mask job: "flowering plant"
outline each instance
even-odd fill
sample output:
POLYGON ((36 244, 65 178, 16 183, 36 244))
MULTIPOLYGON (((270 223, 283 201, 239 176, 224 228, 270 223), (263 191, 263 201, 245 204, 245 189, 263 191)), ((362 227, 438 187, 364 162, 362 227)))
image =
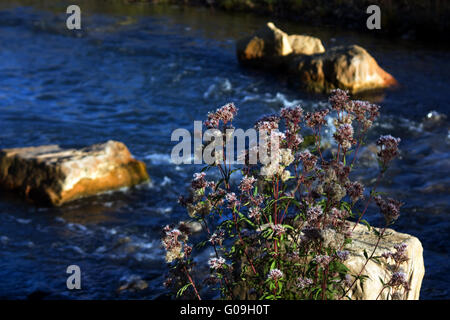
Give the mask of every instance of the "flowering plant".
MULTIPOLYGON (((355 164, 358 153, 368 130, 379 115, 379 107, 367 102, 350 100, 348 92, 338 89, 333 91, 329 100, 331 108, 316 112, 304 112, 301 107, 282 109, 279 115, 266 116, 256 122, 255 128, 275 133, 276 144, 272 139, 270 153, 272 161, 264 164, 252 164, 248 162, 248 150, 241 156, 245 161, 241 168, 233 168, 221 151, 219 160, 193 176, 189 197, 180 197, 180 202, 187 210, 190 217, 200 222, 207 237, 195 245, 195 250, 210 246, 212 255, 208 262, 210 272, 201 279, 201 275, 193 272, 197 263, 192 254, 194 248, 188 243, 189 229, 182 225, 177 228, 168 225, 164 230, 163 241, 170 270, 165 284, 180 296, 195 297, 199 299, 211 289, 219 290, 223 299, 345 299, 358 281, 364 281, 363 270, 357 274, 351 274, 344 263, 350 256, 345 247, 352 242, 352 231, 359 222, 369 225, 363 218, 372 199, 378 205, 385 219, 385 227, 379 231, 372 227, 380 241, 387 227, 397 220, 401 203, 393 199, 381 197, 376 191, 376 187, 386 171, 390 162, 397 156, 399 139, 384 135, 377 140, 380 171, 377 181, 369 194, 364 197, 364 187, 360 182, 350 180, 349 175, 355 164), (320 133, 326 124, 326 117, 334 115, 336 150, 323 150, 320 133), (215 167, 220 175, 219 181, 208 181, 205 173, 215 167), (231 176, 240 172, 242 176, 240 183, 233 186, 231 176), (302 137, 308 130, 311 134, 309 139, 302 137), (352 217, 356 220, 356 225, 349 222, 352 217)), ((207 127, 223 131, 232 128, 232 122, 237 113, 237 108, 233 104, 229 104, 208 115, 207 127)), ((396 253, 385 253, 384 258, 395 258, 397 266, 392 278, 383 288, 409 289, 399 265, 407 260, 404 246, 399 246, 396 253)), ((365 252, 366 261, 383 258, 374 256, 376 247, 370 255, 365 252)))

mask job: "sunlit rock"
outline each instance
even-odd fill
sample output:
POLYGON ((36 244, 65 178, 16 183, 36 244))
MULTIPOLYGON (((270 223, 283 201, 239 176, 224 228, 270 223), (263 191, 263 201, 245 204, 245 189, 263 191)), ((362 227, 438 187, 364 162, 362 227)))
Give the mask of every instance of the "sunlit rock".
MULTIPOLYGON (((411 235, 397 232, 392 229, 387 229, 376 250, 374 256, 379 256, 388 251, 395 252, 394 246, 403 243, 407 245, 407 255, 409 260, 401 265, 402 271, 406 274, 406 278, 411 289, 407 292, 402 291, 403 296, 392 296, 392 289, 386 289, 382 291, 383 287, 381 280, 385 283, 389 282, 394 271, 394 262, 381 257, 379 264, 372 260, 369 261, 361 274, 370 277, 361 284, 358 280, 348 294, 352 299, 359 300, 377 300, 396 299, 415 300, 419 299, 421 286, 425 271, 423 255, 423 248, 421 242, 415 237, 411 235)), ((352 274, 358 274, 365 264, 364 249, 370 257, 370 255, 375 247, 378 238, 374 233, 369 231, 365 225, 358 224, 353 232, 353 242, 345 248, 350 252, 350 257, 345 263, 352 274)))
POLYGON ((311 91, 318 92, 328 92, 336 88, 346 89, 353 93, 369 90, 385 88, 396 85, 396 80, 388 73, 381 68, 373 57, 362 47, 355 45, 345 46, 334 47, 330 49, 323 54, 310 56, 298 55, 292 58, 289 67, 289 73, 293 75, 301 84, 311 91))
POLYGON ((315 37, 303 35, 289 35, 288 38, 289 43, 291 46, 293 54, 300 54, 309 55, 321 53, 325 52, 325 49, 320 39, 315 37))
POLYGON ((80 149, 64 149, 55 145, 8 149, 0 150, 0 187, 5 190, 17 191, 28 200, 40 205, 47 205, 58 206, 69 201, 111 190, 132 186, 143 182, 149 179, 145 164, 140 161, 134 159, 127 148, 123 143, 114 141, 94 145, 80 149))
MULTIPOLYGON (((358 279, 353 285, 351 289, 346 292, 346 298, 342 294, 336 298, 345 300, 349 298, 353 300, 391 300, 395 299, 414 300, 419 300, 421 286, 425 271, 423 255, 423 248, 421 242, 415 237, 411 235, 397 232, 392 229, 386 229, 383 237, 377 245, 378 237, 374 234, 373 230, 369 231, 366 225, 358 224, 352 232, 352 243, 345 246, 344 250, 349 252, 348 259, 344 262, 345 266, 349 269, 348 274, 351 276, 350 283, 354 281, 356 275, 368 276, 362 283, 358 279), (405 273, 410 290, 406 292, 403 288, 393 294, 392 288, 385 288, 383 291, 383 283, 388 284, 394 271, 401 271, 405 273), (407 245, 406 254, 409 260, 401 264, 399 270, 395 270, 395 264, 391 258, 387 259, 380 256, 387 252, 395 252, 395 246, 403 243, 407 245), (378 258, 378 262, 371 259, 367 262, 364 251, 369 258, 376 247, 373 257, 378 258)), ((257 298, 252 289, 247 286, 245 282, 240 282, 234 290, 234 295, 240 299, 247 299, 252 300, 257 298)), ((324 244, 339 248, 342 243, 341 237, 335 233, 331 232, 321 232, 320 236, 324 244)), ((265 224, 259 230, 263 230, 269 226, 265 224)), ((349 222, 351 229, 355 223, 349 222)), ((379 233, 382 230, 376 229, 379 233)), ((246 261, 244 256, 242 261, 246 261)))
POLYGON ((289 35, 276 27, 273 23, 270 22, 252 35, 239 40, 236 46, 238 59, 241 64, 257 68, 273 70, 280 73, 289 74, 294 83, 312 92, 329 92, 333 89, 339 88, 348 90, 352 93, 356 93, 395 86, 397 82, 394 77, 380 67, 375 59, 363 48, 357 45, 333 47, 326 51, 320 39, 303 35, 289 35))

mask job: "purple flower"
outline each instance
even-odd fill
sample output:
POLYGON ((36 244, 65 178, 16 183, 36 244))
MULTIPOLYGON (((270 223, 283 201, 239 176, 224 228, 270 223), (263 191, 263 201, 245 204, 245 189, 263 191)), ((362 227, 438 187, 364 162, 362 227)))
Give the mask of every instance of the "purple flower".
POLYGON ((363 198, 364 186, 359 182, 350 182, 350 181, 345 184, 345 186, 346 190, 353 203, 357 201, 358 199, 363 198))
POLYGON ((318 255, 312 260, 323 267, 327 266, 331 261, 332 258, 330 256, 326 255, 318 255))
POLYGON ((208 184, 204 177, 205 177, 206 174, 203 172, 199 173, 195 173, 194 176, 194 180, 193 178, 191 185, 194 190, 205 188, 208 184))
POLYGON ((322 208, 318 205, 308 208, 307 213, 307 220, 310 221, 314 221, 318 219, 323 213, 323 212, 322 208))
POLYGON ((223 242, 224 238, 224 232, 225 231, 221 230, 217 232, 215 232, 213 233, 210 238, 209 241, 213 245, 217 245, 221 246, 223 242))
POLYGON ((345 250, 341 251, 337 251, 336 254, 336 255, 342 262, 347 260, 349 257, 349 252, 345 250))
POLYGON ((398 155, 398 145, 401 141, 400 138, 395 138, 390 135, 384 135, 386 136, 382 136, 377 140, 376 144, 380 149, 377 155, 379 155, 378 156, 385 166, 393 159, 398 155))
POLYGON ((225 259, 221 257, 217 258, 213 258, 209 259, 208 263, 211 269, 218 270, 223 269, 226 264, 225 261, 225 259))
POLYGON ((312 170, 315 166, 318 159, 315 155, 313 155, 307 150, 300 152, 297 157, 298 157, 299 160, 302 161, 303 167, 305 172, 308 172, 312 170))
POLYGON ((303 278, 299 277, 296 281, 296 285, 298 289, 303 289, 312 285, 313 283, 314 282, 310 279, 308 278, 303 278))
POLYGON ((349 105, 349 94, 348 90, 336 89, 335 89, 331 91, 331 98, 330 96, 329 101, 331 104, 333 109, 337 111, 339 111, 346 110, 348 105, 349 105))
POLYGON ((354 132, 353 128, 351 124, 341 124, 337 129, 333 136, 337 143, 341 145, 345 152, 346 151, 351 148, 352 144, 356 144, 356 140, 353 137, 354 132))
POLYGON ((325 124, 325 117, 328 115, 329 111, 328 109, 312 113, 308 112, 305 117, 306 123, 310 128, 317 128, 325 124))
POLYGON ((228 207, 231 209, 235 208, 239 203, 238 198, 237 200, 236 194, 232 192, 233 193, 227 193, 225 197, 227 202, 228 202, 228 207))
POLYGON ((391 279, 388 284, 393 287, 402 286, 407 290, 409 290, 409 284, 407 280, 407 275, 403 272, 399 271, 393 273, 391 279))
POLYGON ((277 281, 282 278, 283 278, 284 275, 282 271, 278 269, 271 269, 268 275, 268 279, 275 281, 277 281))
POLYGON ((373 198, 375 199, 374 200, 379 207, 381 212, 383 215, 387 224, 391 224, 397 220, 399 218, 400 214, 400 207, 404 204, 392 198, 383 199, 381 196, 377 196, 373 198))
POLYGON ((247 177, 249 176, 244 176, 240 183, 239 188, 242 192, 249 192, 253 189, 253 185, 256 181, 256 180, 253 176, 247 177))

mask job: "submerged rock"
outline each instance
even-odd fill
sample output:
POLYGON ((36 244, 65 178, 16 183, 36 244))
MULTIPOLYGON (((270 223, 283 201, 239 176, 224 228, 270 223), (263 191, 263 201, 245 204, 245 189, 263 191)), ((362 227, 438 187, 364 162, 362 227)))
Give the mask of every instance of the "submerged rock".
POLYGON ((64 149, 56 145, 8 149, 0 150, 0 188, 18 192, 27 199, 39 205, 47 205, 58 206, 69 201, 111 190, 132 186, 150 180, 144 163, 133 158, 126 146, 122 142, 112 141, 100 144, 96 144, 82 149, 64 149))
POLYGON ((376 89, 391 87, 397 84, 393 76, 382 69, 371 55, 362 47, 355 45, 334 47, 326 51, 320 39, 303 35, 289 35, 276 27, 273 23, 270 22, 252 35, 237 41, 236 49, 239 62, 244 65, 287 73, 291 76, 294 81, 310 91, 317 92, 328 92, 336 88, 346 89, 353 93, 376 89))

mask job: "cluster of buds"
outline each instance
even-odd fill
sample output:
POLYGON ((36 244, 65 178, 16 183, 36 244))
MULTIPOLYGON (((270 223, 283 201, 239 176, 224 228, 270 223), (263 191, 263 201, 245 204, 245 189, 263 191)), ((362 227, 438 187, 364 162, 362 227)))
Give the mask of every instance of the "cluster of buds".
POLYGON ((249 192, 253 189, 253 185, 256 181, 256 179, 252 176, 244 176, 240 183, 239 188, 241 192, 249 192))
POLYGON ((384 217, 387 224, 389 225, 393 223, 399 218, 400 214, 400 208, 403 204, 401 202, 391 198, 384 199, 379 196, 374 197, 374 199, 375 203, 379 206, 381 212, 384 217))
POLYGON ((318 255, 312 260, 315 262, 319 265, 323 267, 326 267, 331 261, 332 259, 333 258, 327 255, 318 255))
POLYGON ((403 243, 394 246, 395 252, 386 252, 382 254, 382 257, 387 258, 385 259, 391 258, 399 265, 404 262, 408 261, 409 259, 407 255, 406 248, 407 250, 407 244, 403 243))
POLYGON ((311 113, 309 111, 305 116, 305 120, 308 127, 315 129, 319 128, 326 123, 325 117, 328 115, 329 111, 330 110, 327 109, 323 110, 311 113))
POLYGON ((351 124, 341 124, 337 129, 333 136, 337 143, 340 144, 344 152, 345 152, 350 149, 352 145, 356 143, 356 141, 353 137, 354 132, 353 128, 351 124))
POLYGON ((285 227, 280 224, 272 224, 271 227, 275 235, 279 237, 280 236, 285 233, 286 233, 286 231, 285 227))
POLYGON ((313 280, 309 278, 306 278, 298 277, 295 283, 297 287, 297 288, 301 290, 310 286, 313 284, 313 280))
POLYGON ((354 182, 348 181, 345 185, 346 190, 348 195, 352 201, 354 203, 361 198, 363 198, 364 186, 359 182, 354 182))
POLYGON ((279 128, 280 117, 277 115, 268 115, 261 118, 256 122, 254 126, 256 130, 262 130, 269 131, 275 130, 279 128))
POLYGON ((349 97, 349 90, 335 89, 331 91, 331 95, 329 99, 330 104, 331 102, 332 109, 339 112, 345 110, 345 111, 349 111, 349 107, 351 107, 351 105, 349 97))
POLYGON ((208 113, 208 120, 205 121, 205 126, 209 129, 218 128, 219 126, 220 121, 221 121, 225 124, 232 121, 237 112, 237 109, 233 103, 229 103, 217 109, 216 112, 212 113, 208 113))
POLYGON ((224 240, 224 238, 225 234, 223 230, 219 230, 221 231, 214 232, 211 236, 209 240, 209 242, 213 245, 217 245, 221 246, 224 240))
POLYGON ((410 290, 410 286, 407 280, 407 277, 405 273, 401 271, 399 271, 393 273, 391 279, 388 283, 389 286, 396 287, 403 287, 406 291, 410 290))
POLYGON ((207 175, 203 172, 199 173, 195 173, 194 175, 194 179, 192 181, 191 185, 194 190, 197 190, 205 188, 208 184, 208 183, 205 179, 205 175, 207 175))
POLYGON ((225 198, 228 204, 228 208, 233 209, 239 205, 239 200, 237 198, 235 193, 233 192, 231 192, 226 194, 225 198))
POLYGON ((164 236, 162 239, 162 244, 166 251, 166 261, 169 263, 177 259, 180 259, 184 257, 185 252, 183 252, 183 246, 182 242, 187 240, 187 235, 183 233, 178 229, 174 228, 174 229, 167 225, 163 230, 164 232, 164 236))
POLYGON ((260 221, 259 220, 261 216, 261 209, 258 207, 251 207, 248 214, 249 218, 254 219, 258 221, 260 221))
POLYGON ((270 271, 268 275, 268 279, 273 281, 277 281, 283 278, 284 275, 282 271, 276 268, 271 270, 270 271))
POLYGON ((315 206, 313 206, 307 209, 306 215, 307 221, 315 221, 319 219, 323 214, 323 210, 321 206, 317 205, 315 206))
POLYGON ((362 124, 362 129, 365 131, 371 127, 374 121, 379 115, 379 105, 372 104, 366 101, 362 101, 356 100, 358 101, 352 101, 352 111, 355 116, 357 121, 362 124))
POLYGON ((318 159, 316 155, 311 154, 309 150, 305 150, 297 154, 297 158, 302 162, 304 171, 305 173, 310 171, 313 170, 316 164, 318 159))
POLYGON ((221 257, 217 258, 214 257, 214 258, 209 259, 208 264, 209 265, 211 269, 216 270, 220 270, 224 269, 227 265, 225 259, 221 257))
POLYGON ((398 145, 400 142, 400 138, 395 138, 390 135, 384 135, 386 136, 382 136, 376 141, 377 147, 378 145, 380 149, 378 153, 379 154, 377 154, 384 166, 385 166, 393 159, 398 155, 398 145))

